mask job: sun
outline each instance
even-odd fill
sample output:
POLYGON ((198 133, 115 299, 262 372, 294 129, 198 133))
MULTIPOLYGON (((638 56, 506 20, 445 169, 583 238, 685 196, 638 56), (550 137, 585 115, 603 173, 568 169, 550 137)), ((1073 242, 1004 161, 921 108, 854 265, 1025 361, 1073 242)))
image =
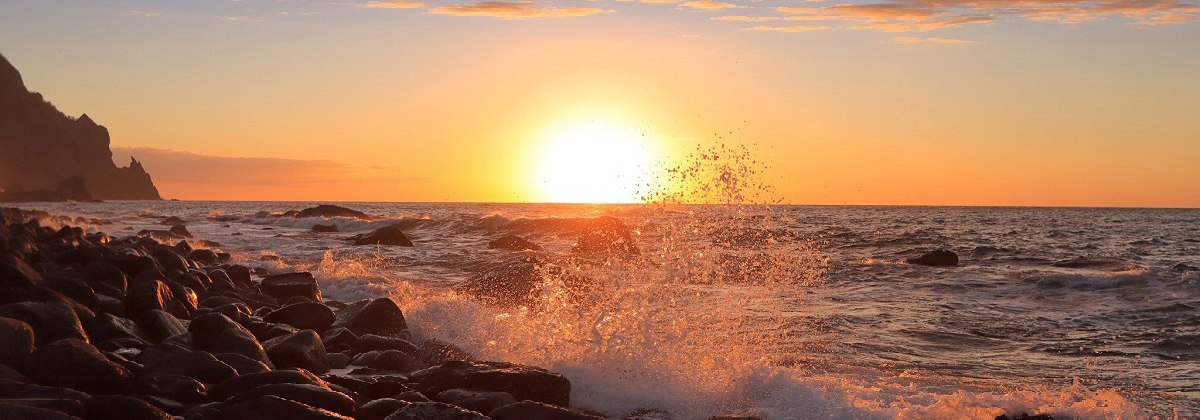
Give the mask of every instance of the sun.
POLYGON ((543 199, 549 202, 576 203, 631 203, 639 200, 639 191, 643 191, 648 183, 655 160, 648 137, 634 129, 617 124, 593 121, 564 124, 550 131, 535 170, 535 181, 543 199))

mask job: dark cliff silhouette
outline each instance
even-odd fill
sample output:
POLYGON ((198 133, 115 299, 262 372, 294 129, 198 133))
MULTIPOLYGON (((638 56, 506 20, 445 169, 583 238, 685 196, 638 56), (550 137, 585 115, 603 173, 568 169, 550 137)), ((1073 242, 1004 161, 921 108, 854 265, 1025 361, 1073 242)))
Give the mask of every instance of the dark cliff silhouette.
POLYGON ((0 201, 116 200, 162 200, 149 175, 138 161, 132 158, 129 167, 120 168, 113 163, 108 130, 95 122, 85 114, 76 119, 65 115, 39 94, 26 89, 19 71, 0 54, 0 191, 0 201))

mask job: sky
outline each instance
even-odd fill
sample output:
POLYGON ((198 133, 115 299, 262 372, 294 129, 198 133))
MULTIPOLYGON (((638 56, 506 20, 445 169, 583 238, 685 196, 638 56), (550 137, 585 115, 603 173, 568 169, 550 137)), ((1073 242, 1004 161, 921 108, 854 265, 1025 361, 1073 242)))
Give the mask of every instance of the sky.
POLYGON ((1200 207, 1200 4, 1193 0, 853 0, 724 0, 400 1, 202 0, 26 1, 0 0, 0 52, 22 71, 26 84, 69 115, 87 114, 110 130, 116 162, 127 165, 130 155, 142 160, 165 197, 185 199, 380 201, 565 201, 612 198, 586 192, 604 183, 597 173, 643 161, 671 167, 699 145, 746 144, 762 163, 761 180, 772 185, 783 202, 799 204, 996 205, 1200 207), (636 142, 632 149, 578 146, 593 134, 611 132, 620 138, 599 137, 600 144, 636 142))

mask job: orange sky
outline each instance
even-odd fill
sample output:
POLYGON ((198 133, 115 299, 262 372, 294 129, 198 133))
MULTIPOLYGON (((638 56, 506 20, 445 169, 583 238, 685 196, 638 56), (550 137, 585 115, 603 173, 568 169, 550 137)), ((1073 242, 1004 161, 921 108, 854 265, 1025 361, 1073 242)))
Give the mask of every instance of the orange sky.
MULTIPOLYGON (((534 12, 426 5, 403 10, 252 1, 173 8, 131 1, 120 5, 7 4, 0 7, 0 49, 25 75, 26 83, 72 116, 85 112, 111 130, 116 161, 125 164, 131 154, 143 160, 165 197, 187 199, 423 201, 552 201, 529 175, 564 122, 618 126, 638 132, 658 159, 672 164, 698 144, 729 142, 751 145, 768 169, 763 174, 786 202, 805 204, 936 204, 965 205, 1200 206, 1200 53, 1200 24, 1149 25, 1156 18, 1125 12, 1084 23, 1042 22, 1003 17, 981 24, 910 28, 848 27, 843 16, 801 31, 765 18, 796 14, 747 4, 745 8, 587 2, 534 12)), ((868 25, 893 22, 872 16, 881 12, 908 25, 932 25, 959 9, 936 12, 937 21, 885 8, 840 9, 820 2, 824 15, 853 12, 868 25)))

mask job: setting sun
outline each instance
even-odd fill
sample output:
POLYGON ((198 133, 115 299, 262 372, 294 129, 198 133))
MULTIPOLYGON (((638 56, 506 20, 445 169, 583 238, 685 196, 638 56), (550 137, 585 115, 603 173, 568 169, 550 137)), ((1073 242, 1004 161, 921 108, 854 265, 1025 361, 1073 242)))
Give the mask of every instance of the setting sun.
POLYGON ((580 203, 620 203, 637 201, 640 188, 646 185, 656 157, 651 151, 645 134, 615 124, 589 121, 577 123, 566 124, 551 131, 546 139, 546 144, 540 153, 534 175, 541 196, 545 201, 580 203))

